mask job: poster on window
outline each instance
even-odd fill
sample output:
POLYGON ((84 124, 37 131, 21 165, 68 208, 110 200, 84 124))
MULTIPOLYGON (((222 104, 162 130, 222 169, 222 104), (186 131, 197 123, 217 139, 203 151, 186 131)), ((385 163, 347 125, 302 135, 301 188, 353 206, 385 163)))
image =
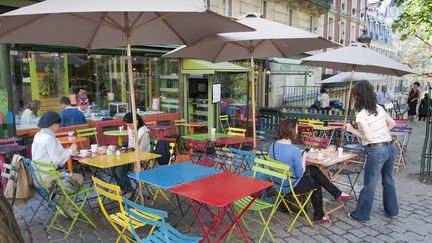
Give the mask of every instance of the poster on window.
POLYGON ((213 84, 212 89, 212 97, 213 95, 212 99, 212 103, 217 103, 221 102, 221 84, 219 83, 217 84, 213 84))

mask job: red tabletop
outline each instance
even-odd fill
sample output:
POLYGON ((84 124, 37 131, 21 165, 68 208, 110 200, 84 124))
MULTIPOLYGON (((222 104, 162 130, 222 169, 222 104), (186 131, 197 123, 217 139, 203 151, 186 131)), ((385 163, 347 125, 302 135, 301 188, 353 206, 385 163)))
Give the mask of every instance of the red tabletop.
POLYGON ((231 136, 227 137, 224 137, 211 139, 211 141, 217 144, 229 145, 245 143, 249 143, 253 142, 253 138, 251 137, 250 137, 231 136))
POLYGON ((238 200, 255 193, 259 192, 273 185, 269 182, 228 172, 223 172, 211 176, 188 183, 171 188, 170 191, 177 194, 208 205, 216 207, 226 207, 238 200))

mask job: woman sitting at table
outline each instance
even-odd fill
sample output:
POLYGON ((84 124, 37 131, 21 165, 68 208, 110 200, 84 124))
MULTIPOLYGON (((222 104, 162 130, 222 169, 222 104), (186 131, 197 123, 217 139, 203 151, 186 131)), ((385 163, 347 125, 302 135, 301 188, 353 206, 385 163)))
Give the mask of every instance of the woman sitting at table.
MULTIPOLYGON (((137 117, 138 141, 138 146, 136 146, 133 125, 132 113, 127 113, 124 117, 124 121, 128 128, 128 148, 134 149, 138 149, 142 152, 150 152, 150 140, 149 136, 150 130, 146 127, 144 122, 142 118, 138 114, 137 117)), ((130 180, 127 175, 128 172, 131 171, 131 166, 129 163, 128 165, 116 166, 111 169, 111 173, 117 185, 119 185, 121 189, 121 194, 128 198, 132 197, 133 189, 130 180)))
POLYGON ((23 109, 23 111, 21 115, 21 124, 28 124, 37 123, 38 119, 39 119, 37 115, 41 105, 41 102, 38 100, 31 100, 23 109))
MULTIPOLYGON (((41 129, 34 137, 32 145, 32 160, 37 162, 50 163, 56 164, 58 169, 63 169, 66 163, 69 159, 73 152, 76 150, 77 146, 74 142, 69 148, 64 149, 60 142, 56 137, 55 134, 59 128, 61 120, 60 116, 57 112, 51 111, 46 111, 41 117, 39 121, 38 125, 41 129)), ((57 179, 53 176, 41 175, 41 176, 47 186, 50 187, 52 183, 57 179)), ((82 186, 83 181, 83 177, 81 174, 73 173, 72 178, 82 186)))
MULTIPOLYGON (((272 143, 269 148, 270 157, 276 160, 290 165, 290 170, 292 174, 291 178, 294 188, 294 192, 298 194, 304 193, 315 189, 311 197, 311 199, 314 209, 314 219, 316 223, 329 222, 330 219, 324 216, 323 204, 322 186, 338 201, 344 201, 352 199, 352 196, 342 192, 326 177, 318 167, 310 165, 306 167, 306 152, 301 153, 299 148, 292 144, 297 135, 297 121, 293 119, 286 119, 281 121, 277 130, 277 140, 272 143)), ((291 190, 288 182, 286 181, 283 186, 282 193, 289 193, 291 190)), ((275 179, 275 184, 279 181, 275 179)))

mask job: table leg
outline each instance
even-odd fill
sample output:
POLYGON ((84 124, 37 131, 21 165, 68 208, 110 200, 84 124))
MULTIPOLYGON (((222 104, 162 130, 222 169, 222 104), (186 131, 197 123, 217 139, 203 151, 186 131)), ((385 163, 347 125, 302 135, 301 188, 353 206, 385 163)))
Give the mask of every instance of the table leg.
POLYGON ((73 163, 72 159, 68 159, 67 164, 67 166, 68 170, 72 172, 73 170, 73 163))
POLYGON ((118 144, 121 148, 123 145, 122 136, 118 136, 118 144))
MULTIPOLYGON (((4 154, 0 154, 0 173, 4 172, 4 169, 3 164, 6 163, 6 155, 4 154)), ((0 184, 3 185, 3 193, 6 188, 6 183, 3 182, 7 181, 2 178, 0 178, 1 182, 0 184)))

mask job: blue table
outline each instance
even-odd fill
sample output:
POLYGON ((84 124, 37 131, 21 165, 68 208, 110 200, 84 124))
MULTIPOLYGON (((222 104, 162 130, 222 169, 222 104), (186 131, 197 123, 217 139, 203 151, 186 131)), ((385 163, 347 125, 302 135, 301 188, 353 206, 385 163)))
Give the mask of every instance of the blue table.
MULTIPOLYGON (((199 165, 194 164, 191 162, 183 162, 185 163, 180 163, 169 166, 163 166, 154 168, 154 169, 131 173, 127 176, 137 181, 146 183, 146 184, 158 187, 164 190, 166 190, 176 186, 190 182, 210 176, 222 172, 222 171, 215 169, 199 165)), ((179 199, 176 193, 176 197, 182 216, 185 216, 179 199)))
POLYGON ((139 172, 131 173, 128 176, 133 179, 150 185, 159 187, 165 190, 178 185, 183 184, 216 174, 221 172, 219 170, 194 164, 190 162, 183 162, 185 163, 180 163, 169 166, 163 166, 152 169, 139 172))

